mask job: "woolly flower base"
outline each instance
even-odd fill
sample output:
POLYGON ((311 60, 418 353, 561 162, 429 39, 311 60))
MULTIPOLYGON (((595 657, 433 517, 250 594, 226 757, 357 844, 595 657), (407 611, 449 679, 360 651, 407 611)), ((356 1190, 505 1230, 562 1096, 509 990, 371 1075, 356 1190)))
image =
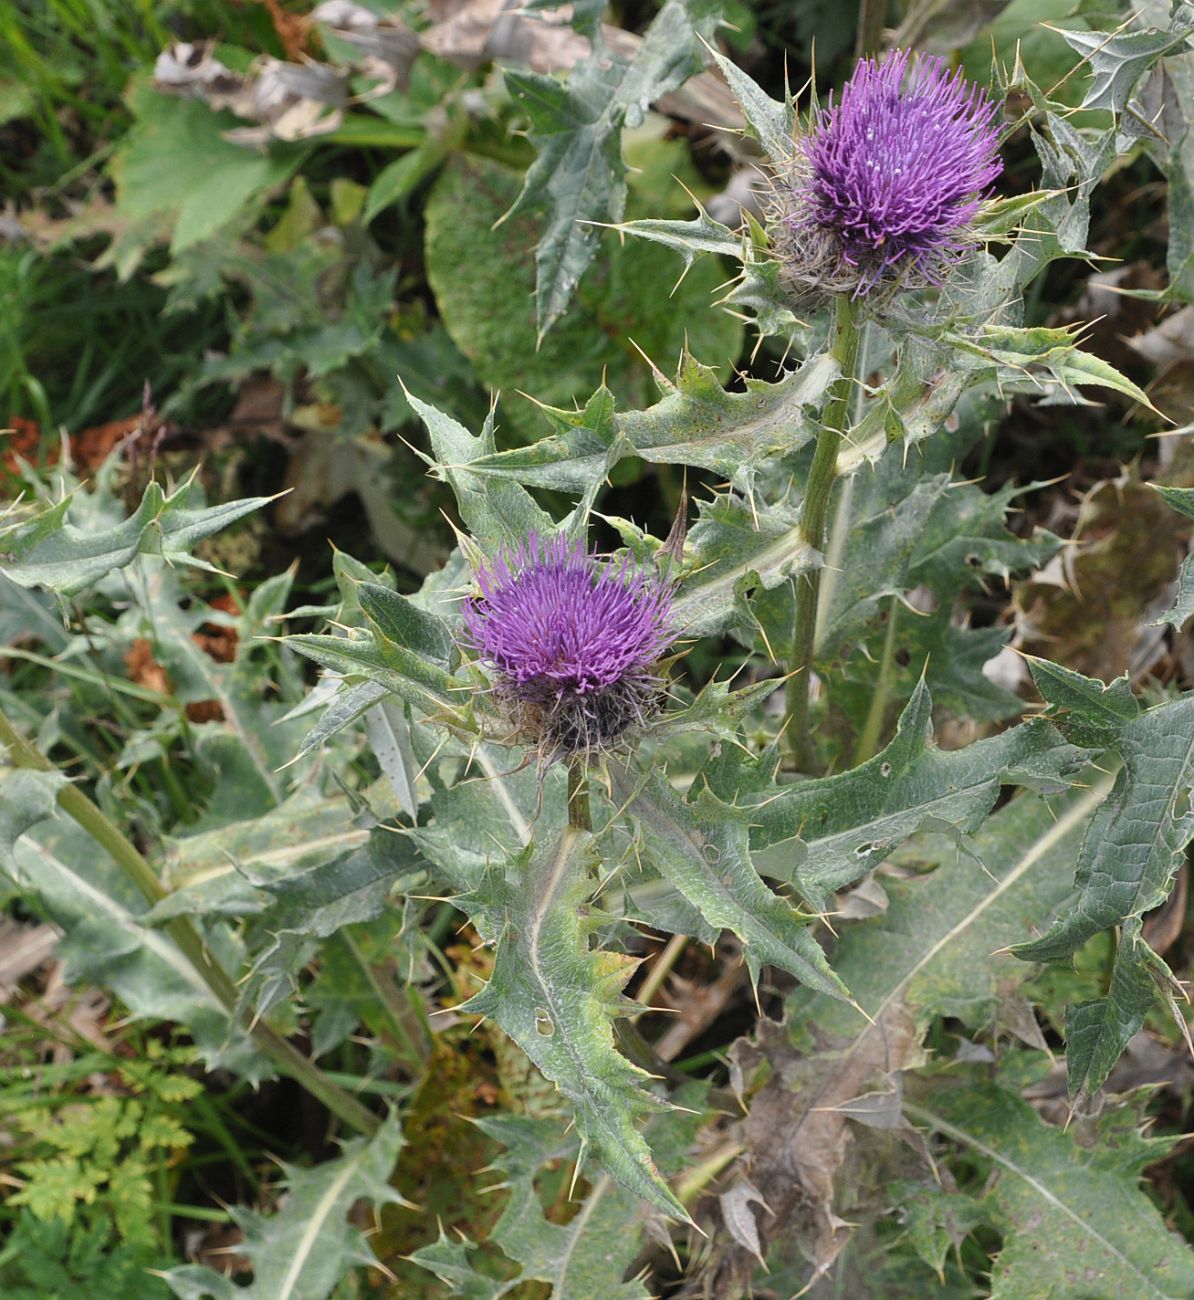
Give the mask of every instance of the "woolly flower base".
POLYGON ((518 549, 498 555, 474 575, 480 594, 466 600, 462 609, 463 641, 496 676, 496 689, 511 716, 519 742, 534 744, 545 761, 616 746, 658 712, 664 691, 654 666, 675 636, 669 625, 671 586, 627 559, 619 565, 601 565, 581 540, 570 543, 564 536, 545 540, 533 534, 518 549))
POLYGON ((948 74, 939 58, 899 51, 882 63, 869 59, 860 63, 838 99, 817 110, 787 174, 777 188, 776 243, 786 284, 800 300, 847 292, 854 298, 882 294, 897 283, 907 285, 939 284, 949 266, 974 245, 967 228, 980 207, 984 193, 1003 169, 997 153, 999 108, 983 89, 966 83, 959 72, 948 74))

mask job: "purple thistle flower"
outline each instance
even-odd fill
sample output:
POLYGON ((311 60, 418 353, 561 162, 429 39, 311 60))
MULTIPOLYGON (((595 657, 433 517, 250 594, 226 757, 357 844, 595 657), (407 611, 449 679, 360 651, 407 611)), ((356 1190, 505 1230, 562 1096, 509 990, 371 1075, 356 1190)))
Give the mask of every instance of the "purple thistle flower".
MULTIPOLYGON (((960 72, 948 73, 937 56, 910 57, 908 51, 898 51, 884 62, 862 60, 836 101, 816 111, 796 164, 792 187, 797 209, 783 215, 795 245, 814 243, 819 256, 811 260, 830 270, 823 287, 857 297, 870 293, 881 282, 906 273, 928 283, 939 283, 946 263, 970 245, 965 228, 979 210, 985 190, 1003 169, 997 152, 999 109, 983 88, 966 83, 960 72)), ((792 248, 790 254, 801 254, 808 267, 807 249, 792 248)), ((797 268, 797 278, 808 283, 807 272, 797 268)))
POLYGON ((499 693, 516 708, 521 729, 538 740, 548 758, 608 746, 645 721, 658 705, 660 684, 652 669, 675 635, 669 625, 672 586, 625 558, 620 565, 601 565, 581 539, 571 543, 563 536, 545 540, 532 533, 518 549, 502 552, 474 575, 481 595, 466 599, 462 611, 466 642, 496 674, 499 693))

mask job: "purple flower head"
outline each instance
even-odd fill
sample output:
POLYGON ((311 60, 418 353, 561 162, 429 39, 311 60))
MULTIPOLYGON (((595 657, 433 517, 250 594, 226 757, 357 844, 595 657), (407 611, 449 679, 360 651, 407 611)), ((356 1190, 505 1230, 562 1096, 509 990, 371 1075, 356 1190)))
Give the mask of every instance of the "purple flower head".
POLYGON ((563 536, 545 540, 532 533, 519 548, 502 552, 474 575, 481 594, 467 599, 462 610, 466 642, 496 674, 500 694, 518 708, 523 729, 535 733, 549 754, 566 754, 610 745, 647 718, 657 703, 660 685, 652 669, 675 635, 669 624, 671 586, 625 558, 620 565, 601 565, 582 540, 571 542, 563 536))
POLYGON ((792 185, 796 209, 783 215, 795 244, 814 244, 819 255, 813 262, 834 262, 827 289, 859 297, 905 273, 924 282, 938 283, 950 258, 970 246, 965 229, 979 209, 984 193, 1003 168, 997 153, 999 109, 983 88, 967 84, 959 72, 949 74, 938 56, 910 57, 908 51, 898 51, 882 63, 870 58, 861 62, 837 99, 815 113, 796 164, 792 185))

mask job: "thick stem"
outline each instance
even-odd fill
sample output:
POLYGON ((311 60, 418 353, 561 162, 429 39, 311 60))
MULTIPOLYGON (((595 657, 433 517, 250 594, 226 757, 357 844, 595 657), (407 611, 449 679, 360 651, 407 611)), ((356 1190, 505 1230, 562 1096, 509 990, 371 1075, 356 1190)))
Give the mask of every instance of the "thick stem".
MULTIPOLYGON (((824 551, 827 509, 837 473, 838 456, 849 415, 858 351, 859 334, 852 301, 842 294, 836 300, 831 331, 830 350, 841 372, 831 387, 807 482, 800 522, 801 540, 818 551, 824 551)), ((787 742, 801 769, 810 772, 815 764, 815 752, 809 732, 810 677, 812 668, 821 570, 814 569, 796 579, 795 630, 787 695, 787 742)))
POLYGON ((888 0, 860 0, 858 23, 856 31, 855 58, 860 60, 876 53, 881 48, 888 7, 888 0))
POLYGON ((579 756, 573 756, 568 762, 568 826, 573 829, 588 831, 592 829, 589 797, 584 760, 579 756))
MULTIPOLYGON (((292 1077, 350 1127, 366 1134, 373 1134, 381 1122, 350 1094, 331 1081, 287 1040, 246 1012, 241 1014, 241 1023, 256 1045, 282 1073, 292 1077)), ((66 785, 58 792, 57 804, 109 854, 151 905, 167 896, 167 892, 144 857, 95 804, 74 785, 66 785)), ((237 1014, 238 992, 226 972, 210 957, 201 935, 188 918, 182 916, 167 923, 166 931, 231 1017, 237 1014)), ((0 713, 0 745, 7 750, 9 762, 16 767, 51 772, 54 766, 23 739, 0 713)))
POLYGON ((856 766, 872 758, 878 751, 890 692, 895 645, 895 629, 899 607, 897 597, 892 597, 888 615, 887 629, 875 689, 870 702, 867 717, 857 743, 854 760, 856 766))

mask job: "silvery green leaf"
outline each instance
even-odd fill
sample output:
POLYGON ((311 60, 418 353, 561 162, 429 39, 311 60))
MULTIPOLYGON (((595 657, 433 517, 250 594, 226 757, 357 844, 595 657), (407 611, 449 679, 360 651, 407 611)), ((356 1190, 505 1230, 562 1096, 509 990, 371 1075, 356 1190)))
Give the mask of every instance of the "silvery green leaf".
POLYGON ((707 769, 708 800, 723 810, 723 815, 749 823, 755 864, 767 877, 790 882, 818 909, 828 909, 833 892, 861 877, 918 830, 942 831, 953 836, 961 847, 980 828, 1004 786, 1015 783, 1051 793, 1067 788, 1085 753, 1065 743, 1049 722, 1035 720, 955 751, 940 751, 932 741, 932 702, 922 682, 903 711, 895 738, 879 755, 851 770, 837 775, 774 788, 765 772, 739 767, 725 756, 707 769))
POLYGON ((467 1300, 498 1300, 520 1283, 518 1279, 502 1282, 478 1272, 469 1261, 469 1253, 476 1249, 476 1244, 463 1234, 450 1238, 441 1221, 437 1240, 412 1252, 407 1258, 433 1274, 449 1288, 448 1294, 467 1300))
MULTIPOLYGON (((270 1068, 239 1028, 231 1024, 226 1010, 170 935, 148 925, 149 904, 97 843, 56 810, 56 796, 66 782, 57 774, 23 770, 6 772, 0 780, 0 865, 16 886, 66 932, 60 949, 69 981, 90 980, 112 990, 135 1016, 185 1024, 202 1055, 213 1067, 225 1066, 253 1082, 270 1075, 270 1068)), ((238 967, 241 953, 227 932, 213 926, 206 938, 214 959, 230 968, 238 967)))
MULTIPOLYGON (((1172 1003, 1175 982, 1166 964, 1152 951, 1142 937, 1140 918, 1131 918, 1123 927, 1106 996, 1067 1006, 1065 1020, 1067 1085, 1078 1106, 1104 1083, 1150 1011, 1156 1006, 1160 990, 1167 993, 1172 1003)), ((1178 1024, 1184 1026, 1181 1012, 1174 1007, 1178 1024)))
POLYGON ((816 990, 847 999, 848 991, 830 968, 824 952, 808 929, 813 917, 801 917, 792 905, 767 887, 752 864, 749 849, 749 830, 745 820, 724 816, 724 809, 713 799, 681 800, 656 768, 644 777, 630 769, 610 770, 617 798, 635 821, 643 861, 673 885, 714 929, 730 929, 742 942, 744 955, 756 984, 763 965, 774 964, 816 990))
POLYGON ((685 553, 686 576, 681 579, 671 608, 675 622, 685 636, 709 635, 730 627, 757 627, 758 609, 746 599, 752 593, 786 587, 794 577, 820 566, 823 558, 804 540, 796 508, 776 505, 762 511, 752 510, 748 500, 730 492, 699 503, 699 517, 689 532, 685 553))
POLYGON ((1123 111, 1142 76, 1162 57, 1185 45, 1194 27, 1186 27, 1167 31, 1153 30, 1116 32, 1054 29, 1082 56, 1091 73, 1091 81, 1081 106, 1085 109, 1106 109, 1118 115, 1123 111))
POLYGON ((1165 901, 1187 844, 1194 835, 1194 693, 1154 707, 1122 726, 1116 745, 1124 761, 1111 794, 1099 810, 1081 847, 1074 879, 1077 897, 1041 938, 1017 946, 1014 954, 1030 961, 1065 960, 1095 933, 1140 916, 1165 901))
POLYGON ((612 951, 590 951, 587 940, 593 923, 581 911, 596 888, 591 835, 569 829, 555 837, 540 836, 507 864, 493 866, 473 893, 458 898, 457 905, 472 916, 480 915, 482 933, 491 932, 498 916, 504 919, 489 983, 458 1010, 494 1019, 572 1103, 584 1153, 590 1151, 614 1179, 670 1216, 688 1217, 659 1174, 637 1124, 639 1117, 664 1105, 644 1089, 648 1076, 615 1050, 612 1019, 632 1012, 636 1005, 621 993, 638 961, 612 951))
POLYGON ((487 551, 493 552, 503 544, 518 545, 531 531, 547 536, 554 532, 553 522, 518 482, 495 484, 482 481, 473 464, 495 455, 494 413, 491 409, 480 434, 474 437, 456 421, 436 408, 410 395, 409 402, 427 427, 433 454, 425 458, 436 476, 449 484, 455 494, 461 517, 473 538, 487 551))
POLYGON ((1132 691, 1127 674, 1108 684, 1084 676, 1061 665, 1030 656, 1028 661, 1036 687, 1049 706, 1044 714, 1072 743, 1094 750, 1114 746, 1125 726, 1140 715, 1140 707, 1132 691))
POLYGON ((382 702, 369 709, 365 716, 367 734, 371 750, 398 801, 401 811, 413 821, 417 820, 419 801, 416 784, 419 768, 412 750, 409 724, 401 706, 396 703, 382 702))
MULTIPOLYGON (((1194 613, 1194 556, 1187 556, 1182 564, 1178 580, 1178 590, 1174 606, 1157 620, 1154 624, 1168 624, 1178 633, 1194 613)), ((1154 483, 1155 488, 1170 506, 1189 518, 1194 518, 1194 489, 1170 487, 1154 483)))
POLYGON ((507 215, 546 207, 549 219, 537 249, 537 313, 540 338, 563 313, 596 250, 601 232, 594 223, 622 220, 626 195, 625 170, 621 149, 622 125, 638 125, 651 102, 678 87, 703 67, 695 38, 711 36, 720 15, 706 0, 668 0, 655 16, 631 62, 605 48, 595 27, 593 56, 577 62, 566 82, 537 72, 505 70, 505 81, 513 99, 524 108, 530 120, 529 136, 539 152, 527 173, 522 192, 507 215))
POLYGON ((793 154, 796 123, 796 113, 790 94, 781 102, 773 99, 735 64, 717 51, 713 51, 713 56, 726 79, 746 118, 750 131, 774 165, 781 167, 793 154))
POLYGON ((578 1211, 564 1224, 550 1222, 545 1216, 535 1183, 554 1162, 572 1162, 582 1157, 575 1137, 562 1133, 559 1120, 502 1115, 477 1120, 484 1132, 507 1147, 494 1163, 509 1191, 509 1198, 491 1236, 507 1255, 522 1266, 520 1282, 540 1281, 550 1284, 552 1300, 585 1300, 589 1297, 607 1297, 611 1300, 647 1300, 648 1291, 640 1279, 623 1280, 642 1245, 643 1216, 641 1203, 607 1174, 590 1170, 587 1194, 577 1194, 578 1211))
POLYGON ((1100 1143, 1089 1147, 1044 1120, 1016 1094, 994 1085, 939 1089, 905 1110, 917 1124, 953 1141, 989 1171, 980 1204, 1003 1238, 989 1282, 992 1300, 1012 1300, 1031 1295, 1129 1296, 1143 1300, 1178 1300, 1194 1291, 1194 1251, 1167 1227, 1162 1215, 1137 1182, 1136 1171, 1110 1166, 1100 1143))
POLYGON ((263 927, 275 933, 284 931, 325 938, 344 927, 378 917, 391 891, 406 893, 423 886, 427 879, 426 868, 410 836, 383 827, 372 830, 363 845, 301 873, 259 875, 250 868, 249 877, 274 900, 262 919, 263 927))
MULTIPOLYGON (((798 986, 790 996, 784 1025, 763 1021, 756 1041, 741 1040, 732 1050, 732 1077, 745 1094, 761 1079, 738 1133, 750 1156, 746 1171, 773 1213, 757 1221, 764 1241, 795 1240, 805 1257, 823 1270, 838 1255, 851 1234, 836 1178, 849 1135, 851 1106, 862 1096, 894 1091, 897 1076, 922 1061, 922 1040, 935 1015, 952 1016, 976 1026, 985 1026, 1017 980, 1026 979, 1005 951, 1042 917, 1052 915, 1068 894, 1065 872, 1085 827, 1106 792, 1105 784, 1050 804, 1029 795, 1018 797, 988 820, 974 838, 970 854, 959 854, 952 837, 927 834, 912 842, 903 858, 918 871, 908 878, 884 878, 890 905, 885 913, 845 927, 835 954, 835 970, 852 991, 858 1006, 798 986)), ((748 1277, 756 1266, 750 1251, 742 1251, 741 1264, 748 1277)))
POLYGON ((537 486, 582 489, 626 456, 636 456, 651 463, 701 466, 723 475, 743 490, 749 489, 762 462, 774 454, 793 452, 812 440, 818 431, 816 412, 837 371, 828 353, 820 353, 776 383, 747 378, 744 392, 726 392, 713 369, 685 353, 674 383, 657 375, 663 394, 660 401, 645 409, 616 414, 607 406, 586 406, 584 422, 561 412, 548 412, 558 432, 527 447, 472 457, 469 467, 473 473, 537 486))
POLYGON ((407 1204, 388 1183, 403 1143, 397 1116, 390 1115, 375 1136, 345 1141, 340 1156, 311 1168, 283 1164, 287 1193, 278 1210, 271 1216, 236 1205, 229 1210, 244 1235, 237 1248, 252 1262, 253 1281, 246 1289, 232 1284, 227 1277, 200 1265, 180 1266, 162 1274, 179 1300, 202 1300, 207 1295, 219 1300, 234 1296, 252 1300, 326 1300, 351 1268, 376 1264, 376 1257, 359 1229, 349 1221, 349 1212, 357 1201, 368 1200, 379 1208, 388 1204, 407 1204))
POLYGON ((128 565, 141 553, 161 556, 170 562, 212 568, 189 553, 196 543, 268 503, 273 498, 259 497, 207 507, 195 473, 168 495, 156 481, 149 484, 135 513, 115 527, 91 531, 72 522, 72 496, 39 511, 30 518, 0 527, 0 572, 22 587, 42 586, 66 598, 78 595, 112 571, 128 565))

